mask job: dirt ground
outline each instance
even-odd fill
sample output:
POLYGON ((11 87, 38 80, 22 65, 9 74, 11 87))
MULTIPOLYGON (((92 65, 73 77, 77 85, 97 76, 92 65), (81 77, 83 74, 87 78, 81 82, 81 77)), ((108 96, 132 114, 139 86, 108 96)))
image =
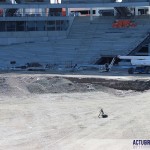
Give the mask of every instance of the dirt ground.
POLYGON ((114 77, 105 79, 102 77, 99 79, 89 80, 94 77, 87 76, 82 79, 83 76, 74 76, 74 78, 70 78, 70 76, 61 76, 38 74, 0 74, 0 150, 128 150, 133 149, 132 139, 150 139, 150 100, 149 79, 134 80, 133 82, 132 77, 128 77, 133 83, 131 85, 126 76, 121 79, 120 76, 117 81, 114 77), (102 107, 104 111, 108 116, 108 118, 98 118, 99 113, 102 107), (144 89, 137 90, 140 85, 146 85, 144 89), (124 89, 125 83, 128 87, 128 89, 124 89))

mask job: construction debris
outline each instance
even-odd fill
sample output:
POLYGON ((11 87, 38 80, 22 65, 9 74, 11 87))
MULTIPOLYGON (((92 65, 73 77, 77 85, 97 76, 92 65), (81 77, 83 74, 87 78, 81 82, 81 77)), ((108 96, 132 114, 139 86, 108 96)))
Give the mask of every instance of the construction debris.
POLYGON ((100 118, 107 118, 108 116, 108 115, 104 113, 103 109, 101 107, 100 112, 98 116, 100 118))

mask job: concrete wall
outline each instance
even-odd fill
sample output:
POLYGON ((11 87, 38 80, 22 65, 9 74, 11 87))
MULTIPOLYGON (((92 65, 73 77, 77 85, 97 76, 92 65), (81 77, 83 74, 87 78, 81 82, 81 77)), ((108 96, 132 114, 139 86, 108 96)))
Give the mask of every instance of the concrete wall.
POLYGON ((48 41, 54 39, 62 39, 66 38, 66 31, 28 31, 26 32, 1 32, 0 35, 0 45, 8 45, 22 43, 31 42, 35 42, 48 41))

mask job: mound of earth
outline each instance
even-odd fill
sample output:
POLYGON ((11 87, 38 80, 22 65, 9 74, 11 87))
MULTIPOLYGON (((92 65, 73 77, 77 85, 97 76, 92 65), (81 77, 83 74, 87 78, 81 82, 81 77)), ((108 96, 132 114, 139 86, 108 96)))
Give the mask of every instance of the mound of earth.
POLYGON ((136 91, 142 91, 150 89, 150 81, 125 81, 111 80, 113 79, 108 80, 104 79, 86 78, 73 78, 57 77, 37 76, 32 76, 34 77, 28 76, 21 76, 19 77, 1 77, 0 80, 0 94, 9 95, 21 95, 34 94, 55 93, 63 93, 82 92, 101 91, 105 92, 119 96, 125 96, 130 94, 136 91))
POLYGON ((73 82, 68 79, 63 78, 59 77, 55 77, 51 78, 41 78, 41 79, 39 78, 35 81, 34 81, 31 83, 27 85, 27 87, 30 93, 39 93, 37 94, 46 93, 63 93, 80 92, 84 92, 88 91, 95 90, 95 88, 93 86, 86 83, 77 83, 73 82))

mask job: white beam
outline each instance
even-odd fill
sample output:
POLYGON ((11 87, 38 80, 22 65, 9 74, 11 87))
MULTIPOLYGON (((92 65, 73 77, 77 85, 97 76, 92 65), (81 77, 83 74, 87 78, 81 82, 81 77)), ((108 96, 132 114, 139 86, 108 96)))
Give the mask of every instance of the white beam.
POLYGON ((90 21, 93 21, 93 10, 94 9, 90 8, 90 21))
POLYGON ((137 60, 143 60, 147 59, 150 60, 150 56, 116 56, 120 59, 123 59, 132 60, 130 59, 134 60, 132 59, 137 60))
POLYGON ((87 3, 81 4, 83 3, 79 4, 52 4, 48 3, 46 4, 47 3, 41 4, 43 3, 39 4, 33 4, 35 3, 31 4, 33 3, 27 4, 14 4, 16 5, 12 4, 1 4, 1 8, 91 8, 106 7, 130 7, 134 6, 132 7, 141 6, 139 7, 144 6, 150 6, 150 3, 148 2, 133 2, 135 3, 129 2, 131 3, 102 3, 86 4, 87 3))

